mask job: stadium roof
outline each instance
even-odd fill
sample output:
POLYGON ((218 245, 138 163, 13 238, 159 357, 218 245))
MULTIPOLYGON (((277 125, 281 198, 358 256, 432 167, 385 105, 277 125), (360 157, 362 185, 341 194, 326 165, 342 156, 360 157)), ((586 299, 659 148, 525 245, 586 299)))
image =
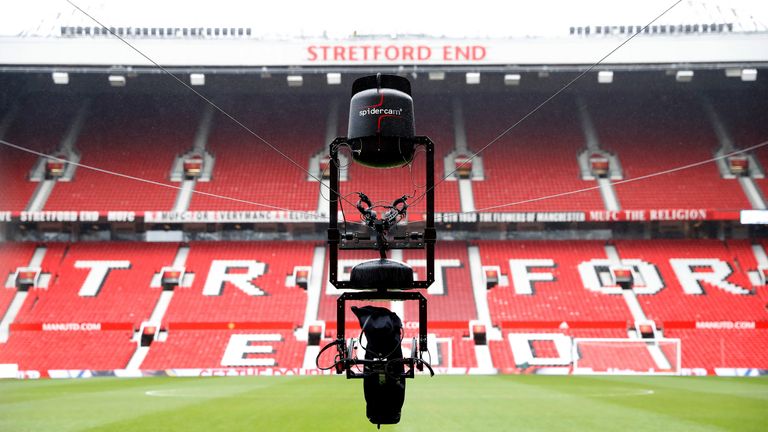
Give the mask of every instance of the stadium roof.
MULTIPOLYGON (((122 2, 98 0, 70 0, 76 5, 109 26, 118 27, 220 27, 251 28, 253 37, 263 39, 319 38, 341 39, 363 36, 419 35, 429 37, 472 38, 545 37, 568 35, 571 27, 586 26, 643 25, 672 5, 676 0, 617 1, 603 0, 553 0, 506 3, 490 0, 476 0, 470 3, 429 0, 417 1, 389 0, 385 6, 379 4, 363 7, 356 1, 319 2, 310 0, 296 0, 285 2, 246 2, 234 0, 212 2, 173 0, 141 0, 122 2)), ((759 0, 701 1, 685 0, 659 19, 658 25, 731 23, 735 32, 768 31, 768 3, 759 0)), ((16 5, 0 17, 0 36, 31 36, 44 37, 59 36, 61 27, 93 27, 95 23, 66 0, 45 0, 30 2, 15 0, 16 5)))
POLYGON ((152 63, 102 29, 95 19, 120 35, 161 65, 172 67, 275 67, 405 65, 442 66, 492 66, 590 65, 672 6, 676 5, 625 47, 606 59, 605 64, 621 65, 718 64, 765 64, 768 60, 768 2, 739 0, 729 2, 656 0, 640 2, 591 1, 577 2, 554 0, 539 2, 504 4, 483 0, 469 4, 432 1, 416 2, 390 1, 385 8, 377 4, 367 9, 352 1, 330 3, 301 0, 290 2, 239 2, 225 0, 214 3, 133 1, 123 2, 50 0, 32 3, 18 1, 11 13, 0 16, 0 63, 5 70, 28 66, 59 67, 152 67, 152 63))

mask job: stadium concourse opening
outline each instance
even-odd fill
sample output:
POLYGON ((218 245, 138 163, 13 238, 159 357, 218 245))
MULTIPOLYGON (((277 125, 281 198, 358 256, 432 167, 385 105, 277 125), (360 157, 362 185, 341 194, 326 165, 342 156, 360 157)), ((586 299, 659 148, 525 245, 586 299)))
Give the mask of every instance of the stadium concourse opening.
MULTIPOLYGON (((192 432, 227 414, 273 429, 303 415, 321 430, 320 417, 334 408, 333 428, 396 423, 477 430, 476 417, 450 415, 472 409, 493 410, 483 428, 500 429, 550 401, 591 418, 581 429, 612 430, 640 398, 651 407, 664 402, 664 416, 643 410, 657 425, 672 421, 670 411, 693 405, 717 412, 737 397, 739 408, 712 423, 764 424, 753 390, 717 380, 670 381, 658 375, 754 376, 768 374, 768 271, 767 188, 768 141, 767 30, 747 14, 721 16, 709 9, 680 17, 658 13, 592 25, 580 22, 553 35, 462 36, 421 34, 326 36, 320 33, 273 38, 245 25, 199 27, 172 19, 163 25, 134 17, 119 21, 104 10, 82 6, 92 19, 63 2, 69 12, 0 40, 0 376, 23 379, 164 376, 196 379, 153 378, 127 385, 110 380, 69 386, 116 391, 136 418, 177 420, 188 415, 178 404, 193 406, 208 416, 177 422, 192 432), (614 378, 586 381, 580 375, 655 375, 653 379, 614 378), (703 389, 695 405, 676 392, 679 387, 703 389), (475 375, 569 375, 548 381, 531 376, 479 379, 475 375), (314 378, 261 380, 260 375, 318 375, 314 378), (204 380, 211 376, 255 376, 245 380, 204 380), (331 378, 337 373, 363 381, 348 381, 331 378)), ((79 398, 41 394, 60 403, 65 417, 84 411, 79 398)), ((147 427, 126 423, 121 410, 100 409, 109 427, 147 427)), ((0 391, 22 407, 27 397, 0 381, 0 391)), ((0 410, 14 430, 26 428, 20 413, 0 410)), ((681 428, 710 417, 676 412, 681 428)), ((29 409, 49 413, 51 407, 39 403, 29 409)))

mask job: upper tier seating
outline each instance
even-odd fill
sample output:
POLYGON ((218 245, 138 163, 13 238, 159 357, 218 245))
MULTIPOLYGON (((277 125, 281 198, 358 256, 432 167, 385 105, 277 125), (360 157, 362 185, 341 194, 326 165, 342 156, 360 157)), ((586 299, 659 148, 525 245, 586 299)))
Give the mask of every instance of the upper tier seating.
MULTIPOLYGON (((197 182, 196 190, 274 206, 307 211, 316 211, 320 185, 316 182, 307 180, 308 161, 313 154, 326 146, 325 139, 326 118, 329 105, 327 99, 302 95, 282 95, 241 98, 236 98, 237 105, 223 107, 258 136, 254 136, 222 114, 216 114, 207 147, 216 159, 211 182, 197 182), (270 145, 292 159, 298 166, 277 153, 270 145)), ((209 196, 194 194, 190 206, 190 210, 231 210, 264 211, 273 209, 209 196)))
MULTIPOLYGON (((175 156, 192 148, 196 129, 200 120, 200 103, 194 98, 158 98, 116 94, 96 99, 92 105, 76 145, 81 154, 80 163, 160 183, 170 184, 169 175, 175 156)), ((72 182, 58 182, 43 210, 132 211, 159 210, 167 211, 172 209, 178 190, 145 183, 79 167, 72 182)))
MULTIPOLYGON (((467 139, 471 151, 479 151, 492 142, 482 154, 486 180, 473 182, 475 205, 478 209, 503 204, 527 200, 595 186, 595 182, 581 181, 577 155, 585 146, 575 104, 569 99, 562 97, 555 103, 549 104, 503 135, 505 131, 545 99, 543 95, 524 95, 500 99, 486 94, 475 94, 463 98, 467 139)), ((501 208, 493 211, 509 212, 532 211, 576 211, 601 210, 605 208, 598 190, 592 190, 581 193, 501 208)))
MULTIPOLYGON (((77 102, 74 98, 53 96, 41 94, 32 94, 21 100, 19 109, 4 136, 0 138, 13 144, 51 155, 58 147, 76 113, 77 102)), ((0 197, 0 211, 8 211, 19 212, 24 211, 39 183, 29 181, 29 175, 39 156, 0 145, 0 183, 2 190, 0 197)))
MULTIPOLYGON (((632 179, 711 159, 719 145, 713 129, 701 105, 692 95, 681 93, 643 96, 633 95, 615 95, 589 98, 588 102, 602 147, 617 154, 624 170, 624 179, 632 179)), ((630 182, 614 186, 622 209, 685 208, 732 210, 750 208, 748 201, 737 181, 722 179, 715 163, 711 163, 634 182, 630 182)))
MULTIPOLYGON (((716 110, 731 136, 734 146, 738 149, 748 148, 768 141, 768 112, 765 108, 765 95, 746 88, 738 91, 720 92, 713 92, 709 94, 710 98, 714 105, 716 110)), ((764 146, 752 152, 757 157, 764 170, 768 170, 768 146, 764 146)), ((762 192, 763 198, 768 197, 768 178, 754 180, 762 192)))

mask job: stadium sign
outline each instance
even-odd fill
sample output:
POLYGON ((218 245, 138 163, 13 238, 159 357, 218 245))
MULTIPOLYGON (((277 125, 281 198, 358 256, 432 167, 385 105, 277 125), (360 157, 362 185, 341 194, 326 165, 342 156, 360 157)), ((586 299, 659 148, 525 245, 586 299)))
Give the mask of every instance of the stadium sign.
POLYGON ((328 218, 324 216, 306 212, 274 211, 191 211, 185 212, 145 211, 143 220, 147 223, 249 223, 272 222, 327 222, 328 218))
POLYGON ((362 64, 387 62, 402 63, 427 62, 454 63, 482 62, 488 55, 488 44, 449 44, 435 45, 408 43, 373 43, 368 44, 331 44, 309 45, 306 50, 307 54, 306 60, 311 63, 331 63, 344 62, 348 64, 362 64))
MULTIPOLYGON (((305 211, 212 211, 166 211, 44 211, 0 212, 0 222, 27 222, 32 223, 47 222, 133 222, 181 224, 188 223, 325 223, 329 220, 326 215, 305 211)), ((442 223, 559 223, 584 222, 625 222, 722 220, 739 221, 741 212, 737 210, 691 209, 673 209, 655 209, 608 211, 603 210, 554 212, 453 212, 435 213, 435 222, 442 223)))
MULTIPOLYGON (((614 37, 558 37, 476 38, 402 37, 384 37, 333 39, 326 38, 273 40, 248 38, 221 39, 192 37, 183 39, 168 39, 148 37, 128 38, 133 44, 140 39, 140 49, 164 67, 221 67, 249 68, 299 66, 390 66, 413 65, 450 66, 487 66, 510 65, 539 68, 563 65, 590 65, 606 53, 614 50, 621 39, 614 37)), ((609 64, 643 69, 642 65, 653 67, 662 64, 744 64, 765 62, 768 58, 764 48, 768 42, 768 33, 723 33, 719 34, 691 34, 657 35, 634 38, 630 47, 612 53, 609 64)), ((42 66, 55 68, 92 66, 110 68, 116 65, 127 67, 157 67, 113 37, 13 37, 0 37, 0 67, 42 66)))

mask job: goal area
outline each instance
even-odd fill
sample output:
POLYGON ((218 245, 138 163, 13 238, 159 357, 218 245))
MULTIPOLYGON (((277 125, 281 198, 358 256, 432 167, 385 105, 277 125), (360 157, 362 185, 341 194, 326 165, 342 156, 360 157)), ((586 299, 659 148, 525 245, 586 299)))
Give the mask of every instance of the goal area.
POLYGON ((573 374, 582 374, 605 375, 613 374, 622 375, 679 375, 681 371, 681 344, 680 339, 669 338, 657 339, 600 338, 573 338, 572 343, 572 356, 573 374))

